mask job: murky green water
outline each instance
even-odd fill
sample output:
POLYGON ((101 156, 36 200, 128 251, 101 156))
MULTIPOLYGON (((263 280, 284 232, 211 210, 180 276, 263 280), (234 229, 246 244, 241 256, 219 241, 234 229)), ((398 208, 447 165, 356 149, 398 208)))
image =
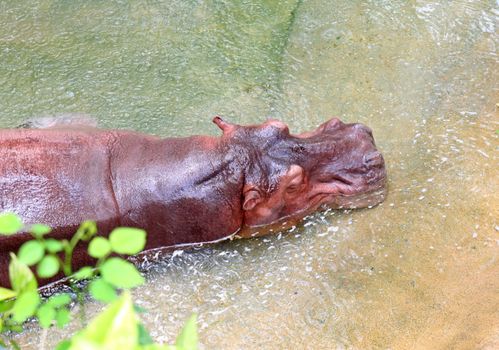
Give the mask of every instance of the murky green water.
MULTIPOLYGON (((191 311, 199 312, 201 340, 204 349, 367 349, 491 349, 499 347, 499 248, 498 93, 497 24, 499 5, 493 1, 317 1, 136 1, 40 1, 0 1, 0 127, 11 127, 28 117, 78 111, 96 116, 104 127, 131 128, 167 136, 217 132, 209 120, 217 113, 239 123, 259 122, 268 117, 280 118, 297 131, 309 130, 332 115, 370 125, 388 164, 390 193, 386 203, 371 210, 318 213, 290 232, 266 238, 231 242, 198 250, 160 257, 149 269, 148 284, 134 293, 139 303, 150 311, 143 318, 157 341, 171 341, 191 311)), ((17 338, 29 349, 48 347, 72 332, 53 329, 47 336, 34 328, 17 338)), ((101 306, 91 303, 88 310, 97 311, 101 306)))

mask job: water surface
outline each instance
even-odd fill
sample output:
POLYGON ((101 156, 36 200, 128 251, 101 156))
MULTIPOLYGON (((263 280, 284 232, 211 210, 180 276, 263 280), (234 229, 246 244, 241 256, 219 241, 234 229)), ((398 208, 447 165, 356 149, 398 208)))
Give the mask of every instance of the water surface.
MULTIPOLYGON (((102 126, 135 129, 167 136, 218 132, 209 119, 219 113, 238 123, 255 123, 270 117, 284 120, 295 132, 311 129, 333 115, 370 125, 387 162, 390 193, 385 203, 370 210, 321 212, 307 218, 302 225, 281 234, 259 239, 234 241, 200 249, 161 256, 147 269, 148 284, 133 292, 138 303, 150 311, 142 317, 156 341, 171 341, 192 311, 199 313, 201 341, 204 349, 367 349, 449 349, 491 349, 499 347, 499 235, 498 108, 497 22, 499 6, 495 1, 315 1, 205 1, 107 1, 9 1, 0 3, 0 127, 13 127, 28 117, 80 111, 95 116, 102 126)), ((66 330, 51 329, 49 337, 35 327, 16 338, 28 349, 48 348, 77 328, 66 330)), ((102 306, 89 304, 90 315, 102 306)))

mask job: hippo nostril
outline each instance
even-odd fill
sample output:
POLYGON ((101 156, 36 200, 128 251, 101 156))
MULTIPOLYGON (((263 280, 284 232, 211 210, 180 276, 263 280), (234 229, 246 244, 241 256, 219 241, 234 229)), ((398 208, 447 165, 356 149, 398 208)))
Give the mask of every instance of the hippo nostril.
POLYGON ((380 152, 376 151, 374 151, 369 153, 364 156, 364 164, 369 167, 378 166, 382 165, 384 162, 383 158, 380 152))
POLYGON ((357 130, 363 131, 367 133, 372 136, 372 129, 363 124, 357 123, 355 125, 354 123, 354 128, 357 130))

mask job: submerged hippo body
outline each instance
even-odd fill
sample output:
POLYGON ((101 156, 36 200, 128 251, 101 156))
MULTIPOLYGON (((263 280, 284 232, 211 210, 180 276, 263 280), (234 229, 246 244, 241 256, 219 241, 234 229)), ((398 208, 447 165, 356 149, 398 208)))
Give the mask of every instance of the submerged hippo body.
MULTIPOLYGON (((244 237, 264 233, 264 227, 280 221, 297 219, 326 204, 334 208, 355 208, 376 205, 384 199, 386 191, 386 176, 383 158, 376 149, 370 129, 360 124, 345 124, 334 118, 313 132, 292 136, 284 123, 272 120, 260 125, 240 126, 227 123, 217 116, 214 121, 223 131, 222 137, 198 136, 165 139, 130 131, 104 130, 89 126, 57 125, 42 129, 16 129, 0 130, 0 212, 8 211, 20 215, 26 224, 44 223, 53 227, 53 237, 69 238, 83 220, 96 220, 101 235, 105 235, 118 226, 141 227, 148 232, 147 249, 222 240, 235 234, 244 237)), ((31 236, 22 233, 11 236, 0 236, 0 285, 8 285, 7 268, 10 250, 15 252, 31 236)), ((83 249, 74 254, 74 265, 79 266, 90 262, 83 249)))

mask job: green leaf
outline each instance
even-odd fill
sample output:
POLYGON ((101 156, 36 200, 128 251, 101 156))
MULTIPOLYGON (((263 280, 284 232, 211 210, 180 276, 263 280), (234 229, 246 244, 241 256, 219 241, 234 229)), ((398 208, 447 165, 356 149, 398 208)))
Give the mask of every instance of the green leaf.
POLYGON ((136 315, 133 310, 133 304, 129 293, 124 292, 121 297, 114 302, 95 318, 90 323, 85 329, 73 337, 71 350, 89 349, 109 349, 132 350, 137 349, 138 341, 138 323, 136 315))
POLYGON ((29 232, 30 231, 35 237, 40 238, 47 234, 51 232, 51 230, 50 226, 45 225, 41 224, 35 224, 31 225, 29 232))
POLYGON ((49 278, 54 276, 58 273, 60 266, 59 260, 54 256, 52 255, 46 255, 41 261, 38 265, 37 268, 37 273, 39 277, 44 278, 49 278))
POLYGON ((0 314, 8 311, 11 310, 15 302, 15 299, 10 299, 8 300, 0 301, 0 314))
POLYGON ((56 323, 59 328, 63 328, 65 326, 69 323, 71 318, 69 309, 63 308, 58 310, 55 316, 56 323))
POLYGON ((88 247, 88 251, 89 255, 95 258, 101 258, 109 254, 111 250, 111 247, 109 242, 106 238, 102 237, 96 237, 94 238, 93 238, 88 247))
POLYGON ((11 235, 16 233, 22 229, 23 228, 23 224, 20 218, 20 217, 15 214, 11 213, 2 213, 4 214, 0 214, 0 234, 5 235, 11 235))
POLYGON ((53 306, 48 303, 45 303, 39 308, 37 312, 37 316, 39 321, 39 323, 42 328, 49 328, 56 315, 56 311, 53 306))
POLYGON ((92 277, 95 269, 89 266, 84 266, 86 267, 83 267, 75 273, 72 277, 77 280, 81 280, 88 279, 92 277))
POLYGON ((18 294, 14 291, 6 288, 0 287, 0 301, 6 300, 14 297, 18 294))
POLYGON ((140 274, 134 265, 120 258, 113 257, 109 259, 101 266, 100 270, 102 277, 105 281, 118 288, 133 288, 144 283, 144 278, 140 274))
POLYGON ((47 303, 48 304, 53 307, 56 308, 67 305, 71 302, 71 296, 67 293, 63 293, 50 297, 47 303))
POLYGON ((11 259, 9 266, 9 275, 12 289, 18 293, 26 291, 36 291, 38 287, 37 281, 29 267, 18 259, 14 253, 10 253, 11 259))
POLYGON ((136 304, 134 304, 134 311, 138 314, 147 313, 147 309, 144 308, 136 304))
POLYGON ((105 302, 109 302, 113 301, 117 298, 117 294, 115 289, 113 286, 101 279, 99 279, 91 282, 89 286, 90 293, 94 299, 100 301, 105 302))
POLYGON ((175 345, 183 350, 197 350, 198 346, 197 322, 197 315, 193 314, 188 320, 185 325, 181 332, 177 337, 175 345))
POLYGON ((39 262, 43 258, 45 251, 43 245, 39 242, 35 240, 31 240, 24 243, 20 248, 18 254, 19 260, 24 263, 30 266, 35 264, 39 262))
POLYGON ((113 230, 110 235, 109 238, 111 245, 113 251, 119 254, 133 255, 138 253, 144 249, 146 241, 146 232, 143 230, 135 228, 121 227, 113 230))
POLYGON ((50 253, 57 253, 63 250, 63 246, 62 242, 55 239, 49 238, 44 241, 45 249, 50 253))
MULTIPOLYGON (((22 326, 23 325, 15 324, 11 324, 13 325, 9 325, 9 329, 14 332, 19 333, 23 331, 24 330, 22 326)), ((11 346, 12 344, 12 339, 11 341, 11 346)), ((18 349, 20 348, 15 348, 18 349)))
POLYGON ((12 318, 15 322, 20 323, 24 322, 28 318, 34 315, 38 306, 40 302, 40 298, 38 293, 35 289, 35 291, 28 291, 23 293, 18 296, 11 311, 13 316, 12 318))
POLYGON ((80 224, 80 225, 76 233, 74 234, 80 236, 82 240, 87 241, 97 234, 97 226, 95 222, 93 221, 85 221, 80 224))
MULTIPOLYGON (((21 349, 18 343, 13 339, 8 339, 12 350, 21 350, 21 349)), ((11 327, 11 330, 15 332, 20 332, 13 329, 18 327, 11 327)), ((22 328, 21 326, 21 330, 22 332, 22 328)))
POLYGON ((142 323, 140 323, 137 325, 138 329, 138 341, 139 345, 147 345, 155 343, 147 330, 142 323))
POLYGON ((184 350, 180 348, 173 345, 161 344, 147 344, 142 346, 138 349, 143 350, 184 350))
POLYGON ((70 349, 72 344, 70 340, 63 340, 56 346, 55 350, 68 350, 70 349))

